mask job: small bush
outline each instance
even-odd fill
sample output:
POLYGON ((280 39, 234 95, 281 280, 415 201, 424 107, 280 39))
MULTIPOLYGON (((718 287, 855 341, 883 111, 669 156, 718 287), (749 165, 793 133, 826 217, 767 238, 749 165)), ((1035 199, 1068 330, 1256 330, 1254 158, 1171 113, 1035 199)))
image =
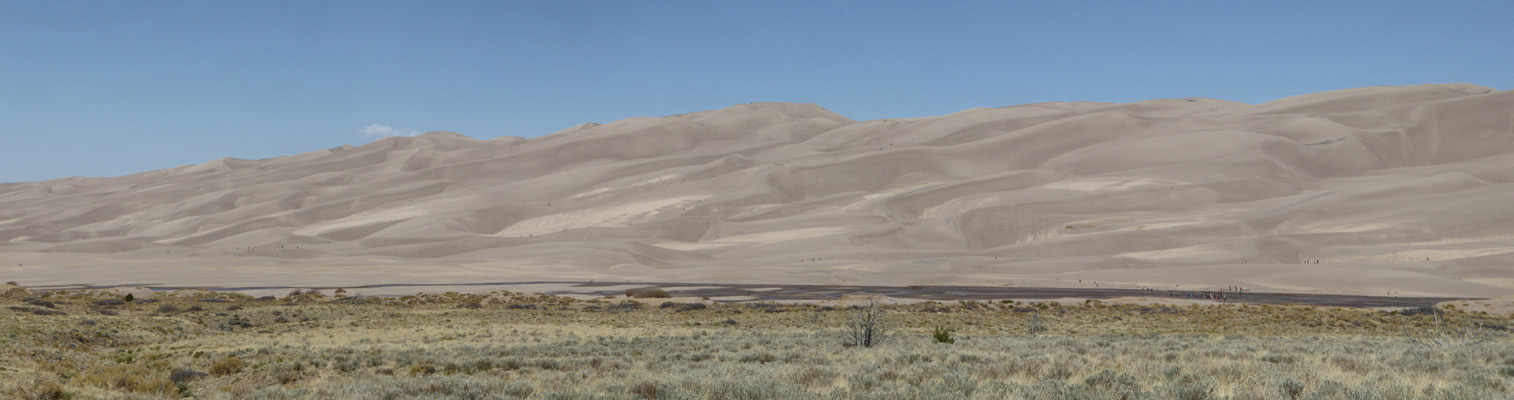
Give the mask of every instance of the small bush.
POLYGON ((123 299, 124 302, 131 302, 135 300, 134 294, 128 293, 123 299))
POLYGON ((1265 356, 1261 357, 1261 360, 1267 362, 1277 364, 1292 364, 1296 362, 1296 359, 1290 355, 1285 355, 1272 354, 1265 356))
POLYGON ((951 336, 952 330, 941 326, 937 326, 933 334, 933 337, 937 343, 955 344, 955 338, 951 336))
POLYGON ((627 289, 625 292, 626 297, 639 298, 672 298, 666 291, 659 289, 639 288, 641 289, 627 289))
POLYGON ((66 313, 62 311, 43 308, 38 308, 18 306, 10 306, 8 308, 14 311, 30 313, 37 315, 43 316, 66 315, 66 313))
POLYGON ((741 357, 739 361, 748 363, 753 362, 764 364, 776 361, 777 357, 773 353, 761 352, 763 353, 748 354, 741 357))
POLYGON ((1176 385, 1172 389, 1171 397, 1180 400, 1207 400, 1213 398, 1215 388, 1213 384, 1206 382, 1197 382, 1189 380, 1189 382, 1176 385))
POLYGON ((1422 307, 1407 308, 1399 311, 1400 315, 1408 316, 1421 315, 1432 315, 1443 314, 1445 311, 1433 306, 1420 306, 1422 307))
POLYGON ((122 390, 145 394, 152 394, 167 397, 176 397, 179 393, 179 386, 166 379, 150 379, 146 377, 148 372, 145 368, 134 365, 110 365, 90 369, 75 376, 71 382, 75 385, 83 385, 109 389, 122 390))
POLYGON ((796 371, 789 375, 789 380, 803 386, 813 388, 822 387, 830 384, 838 375, 836 372, 812 365, 810 365, 796 371))
POLYGON ((628 389, 628 393, 631 394, 636 395, 644 399, 657 399, 663 397, 658 394, 661 392, 659 385, 651 382, 641 382, 631 385, 628 389))
POLYGON ((858 307, 852 312, 847 321, 845 335, 843 339, 843 347, 872 347, 884 341, 887 336, 888 326, 885 320, 885 312, 882 307, 882 303, 878 297, 871 297, 864 306, 858 307))
POLYGON ((169 379, 177 385, 183 386, 189 382, 205 377, 207 374, 203 372, 182 368, 174 368, 170 374, 169 379))
POLYGON ((1033 315, 1026 321, 1026 330, 1028 334, 1033 335, 1046 332, 1047 329, 1041 321, 1038 315, 1033 315))
POLYGON ((702 303, 689 303, 681 306, 677 311, 680 312, 703 310, 707 308, 707 305, 702 303))
POLYGON ((238 305, 233 305, 226 308, 227 311, 233 311, 242 310, 243 308, 242 306, 238 305))
POLYGON ((1105 369, 1084 379, 1084 384, 1093 389, 1100 391, 1111 393, 1136 393, 1141 391, 1141 387, 1133 376, 1123 373, 1117 373, 1111 370, 1105 369))
POLYGON ((533 394, 534 390, 528 382, 520 381, 513 381, 509 383, 501 390, 503 394, 517 398, 528 398, 533 394))
POLYGON ((633 301, 624 301, 620 303, 609 307, 609 309, 614 310, 636 310, 644 308, 644 306, 642 303, 633 301))
POLYGON ((437 369, 433 366, 425 364, 419 364, 411 367, 409 371, 410 375, 414 376, 429 375, 436 373, 437 369))
POLYGON ((165 314, 169 314, 176 313, 182 311, 177 306, 170 304, 163 304, 157 308, 156 312, 165 314))
POLYGON ((72 398, 72 394, 65 392, 63 386, 56 381, 48 380, 37 385, 32 391, 30 398, 40 400, 60 400, 72 398))
POLYGON ((302 364, 297 363, 287 364, 283 363, 275 364, 271 367, 271 374, 275 380, 282 384, 290 384, 299 381, 305 377, 305 370, 302 364))
POLYGON ((210 367, 209 372, 215 375, 226 375, 235 374, 241 372, 245 366, 245 362, 234 356, 228 356, 216 362, 210 367))
POLYGON ((1305 388, 1305 384, 1292 378, 1288 378, 1281 383, 1279 387, 1283 394, 1289 399, 1299 399, 1305 388))

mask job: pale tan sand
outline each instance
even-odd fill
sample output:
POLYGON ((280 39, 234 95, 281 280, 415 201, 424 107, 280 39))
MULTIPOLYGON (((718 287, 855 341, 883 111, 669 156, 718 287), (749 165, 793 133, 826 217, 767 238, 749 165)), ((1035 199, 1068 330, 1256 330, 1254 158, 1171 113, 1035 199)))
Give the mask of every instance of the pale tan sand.
POLYGON ((759 103, 673 116, 582 125, 538 138, 478 140, 445 131, 261 160, 219 159, 196 165, 111 178, 72 178, 0 185, 0 279, 34 287, 83 284, 224 287, 346 287, 393 284, 431 284, 444 286, 362 289, 368 295, 410 294, 416 291, 485 291, 474 283, 543 281, 684 282, 780 284, 1023 286, 1214 289, 1235 285, 1262 291, 1481 297, 1514 295, 1514 112, 1514 93, 1463 84, 1357 88, 1298 96, 1255 105, 1200 98, 1152 100, 1134 103, 1046 103, 974 109, 937 117, 854 121, 812 104, 759 103))
POLYGON ((1438 303, 1438 306, 1443 307, 1451 305, 1460 310, 1472 312, 1485 312, 1491 314, 1502 316, 1514 315, 1514 296, 1504 296, 1483 300, 1455 301, 1438 303))

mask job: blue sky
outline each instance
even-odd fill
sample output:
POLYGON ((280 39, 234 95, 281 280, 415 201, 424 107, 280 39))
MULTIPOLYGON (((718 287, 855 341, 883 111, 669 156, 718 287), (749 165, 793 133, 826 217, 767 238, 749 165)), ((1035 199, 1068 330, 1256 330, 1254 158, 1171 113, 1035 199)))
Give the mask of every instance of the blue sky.
POLYGON ((1297 94, 1362 86, 1467 82, 1504 90, 1514 88, 1514 2, 1352 1, 1259 2, 969 1, 930 2, 764 1, 477 1, 241 1, 0 1, 0 182, 31 181, 70 176, 112 176, 202 162, 224 156, 257 159, 372 141, 379 135, 448 130, 479 138, 542 135, 585 122, 685 113, 752 101, 813 102, 857 120, 940 115, 974 107, 994 107, 1045 101, 1135 101, 1154 98, 1207 97, 1254 103, 1297 94))

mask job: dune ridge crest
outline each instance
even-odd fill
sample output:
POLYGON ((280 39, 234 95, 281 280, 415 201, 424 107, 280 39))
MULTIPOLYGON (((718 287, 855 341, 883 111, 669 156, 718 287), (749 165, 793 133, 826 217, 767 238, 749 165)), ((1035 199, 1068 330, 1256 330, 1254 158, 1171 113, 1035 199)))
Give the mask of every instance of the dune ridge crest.
POLYGON ((536 138, 475 139, 455 132, 433 132, 262 160, 218 159, 201 164, 108 178, 70 178, 0 185, 0 272, 32 284, 347 285, 411 282, 586 280, 913 285, 936 284, 1052 286, 1187 287, 1245 286, 1259 290, 1482 296, 1514 295, 1514 106, 1514 94, 1466 83, 1351 89, 1295 96, 1255 105, 1204 98, 1160 99, 1131 103, 1044 103, 973 109, 936 117, 855 121, 814 104, 755 103, 678 115, 588 123, 536 138))

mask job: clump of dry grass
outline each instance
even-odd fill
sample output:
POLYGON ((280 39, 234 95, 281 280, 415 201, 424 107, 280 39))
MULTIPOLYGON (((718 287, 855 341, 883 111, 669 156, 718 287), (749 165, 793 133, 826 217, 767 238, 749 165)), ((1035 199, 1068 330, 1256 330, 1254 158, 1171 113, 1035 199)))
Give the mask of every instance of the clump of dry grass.
POLYGON ((244 369, 245 363, 240 359, 234 356, 228 356, 216 362, 209 367, 209 372, 214 375, 229 375, 239 373, 244 369))
POLYGON ((84 371, 73 377, 69 384, 76 386, 84 386, 122 391, 124 392, 172 397, 179 394, 179 389, 172 381, 162 378, 155 378, 150 376, 150 371, 144 366, 132 364, 124 365, 108 365, 95 367, 84 371))

